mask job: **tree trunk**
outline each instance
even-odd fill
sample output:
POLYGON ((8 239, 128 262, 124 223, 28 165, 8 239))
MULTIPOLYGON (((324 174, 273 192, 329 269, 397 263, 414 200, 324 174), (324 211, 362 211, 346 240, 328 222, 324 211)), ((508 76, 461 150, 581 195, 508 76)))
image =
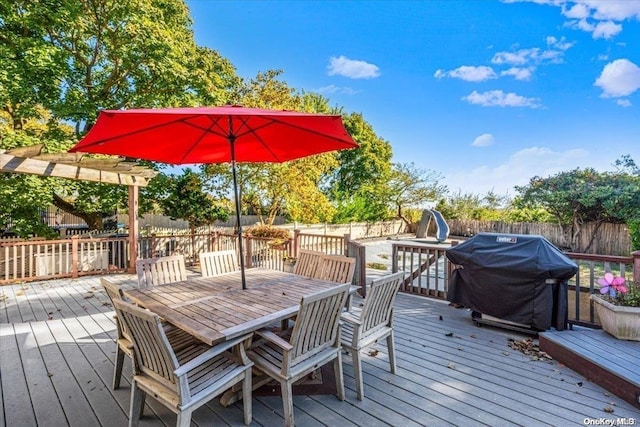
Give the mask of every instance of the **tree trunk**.
POLYGON ((84 220, 87 224, 90 230, 103 230, 103 218, 101 213, 96 212, 92 213, 88 213, 77 210, 73 204, 66 201, 58 195, 54 193, 53 196, 53 202, 56 207, 66 212, 74 215, 79 217, 84 220))
POLYGON ((403 215, 402 211, 402 207, 403 206, 399 205, 397 207, 397 216, 407 225, 407 229, 409 229, 411 225, 410 221, 403 215))

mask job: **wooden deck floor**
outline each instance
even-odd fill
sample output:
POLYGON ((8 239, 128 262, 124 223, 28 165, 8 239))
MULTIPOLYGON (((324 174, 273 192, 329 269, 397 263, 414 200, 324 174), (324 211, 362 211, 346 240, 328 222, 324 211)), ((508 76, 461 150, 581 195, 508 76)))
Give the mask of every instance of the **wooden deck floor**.
MULTIPOLYGON (((474 326, 468 311, 454 309, 441 302, 413 296, 401 295, 397 298, 395 316, 398 375, 389 374, 385 344, 377 345, 378 354, 364 356, 365 401, 356 401, 350 357, 345 357, 346 400, 342 402, 332 395, 294 396, 295 418, 298 426, 502 426, 585 425, 585 420, 630 420, 637 425, 640 421, 640 410, 555 361, 536 361, 508 346, 509 339, 522 340, 525 336, 504 329, 474 326)), ((127 422, 129 394, 127 381, 119 390, 111 390, 115 328, 112 310, 96 276, 73 280, 58 280, 0 287, 0 426, 124 426, 127 422)), ((242 425, 242 408, 239 404, 225 409, 214 401, 194 413, 194 425, 242 425)), ((282 407, 280 397, 254 397, 253 426, 276 426, 282 424, 282 407)), ((175 416, 149 399, 141 425, 175 425, 175 416)), ((123 283, 133 283, 133 275, 109 276, 123 283)), ((125 372, 130 373, 129 365, 125 363, 125 372)))

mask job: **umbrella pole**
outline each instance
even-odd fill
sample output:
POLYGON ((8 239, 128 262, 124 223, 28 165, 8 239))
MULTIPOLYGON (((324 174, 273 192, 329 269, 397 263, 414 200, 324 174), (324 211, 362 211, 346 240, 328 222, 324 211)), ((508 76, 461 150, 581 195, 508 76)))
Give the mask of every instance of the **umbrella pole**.
POLYGON ((230 143, 232 163, 232 170, 236 216, 237 224, 239 256, 241 273, 242 289, 246 289, 245 267, 245 263, 243 247, 242 226, 241 221, 239 192, 237 180, 237 176, 235 156, 235 140, 234 136, 229 138, 230 143))

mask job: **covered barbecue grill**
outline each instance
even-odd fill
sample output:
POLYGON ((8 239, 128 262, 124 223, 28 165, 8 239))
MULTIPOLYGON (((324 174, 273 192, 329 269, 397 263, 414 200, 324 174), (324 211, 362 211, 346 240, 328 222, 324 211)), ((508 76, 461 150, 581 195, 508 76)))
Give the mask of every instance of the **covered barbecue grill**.
POLYGON ((549 330, 552 326, 559 330, 564 330, 567 322, 567 282, 579 270, 576 264, 542 236, 511 234, 481 233, 447 251, 446 255, 451 262, 460 266, 451 273, 447 295, 447 300, 458 305, 471 308, 474 320, 479 321, 485 315, 495 318, 498 322, 504 321, 504 326, 508 327, 516 324, 535 331, 549 330))

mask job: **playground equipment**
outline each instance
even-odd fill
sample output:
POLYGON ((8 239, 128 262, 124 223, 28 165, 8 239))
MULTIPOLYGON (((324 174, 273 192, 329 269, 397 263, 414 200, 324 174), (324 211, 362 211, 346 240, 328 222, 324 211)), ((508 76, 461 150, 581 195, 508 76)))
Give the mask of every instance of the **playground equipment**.
POLYGON ((416 236, 418 238, 423 238, 427 237, 427 233, 432 219, 435 221, 436 229, 436 239, 439 243, 443 242, 448 238, 449 232, 449 227, 441 213, 435 209, 425 209, 417 229, 416 236))

